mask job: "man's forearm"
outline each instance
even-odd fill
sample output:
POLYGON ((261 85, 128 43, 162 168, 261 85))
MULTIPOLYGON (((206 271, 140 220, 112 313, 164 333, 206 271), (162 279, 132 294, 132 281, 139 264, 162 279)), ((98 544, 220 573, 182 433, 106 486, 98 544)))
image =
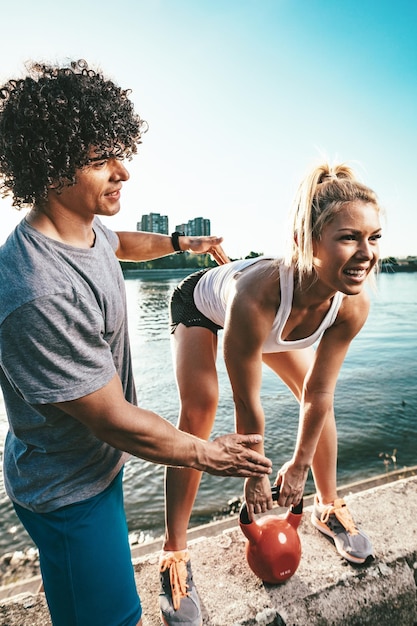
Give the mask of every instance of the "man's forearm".
POLYGON ((141 231, 121 232, 116 233, 119 238, 119 246, 116 252, 116 256, 121 260, 130 261, 144 261, 154 259, 173 254, 175 253, 172 243, 171 236, 157 233, 152 233, 141 231))
POLYGON ((271 462, 251 448, 258 445, 262 438, 260 435, 224 435, 211 442, 207 442, 194 436, 179 430, 168 421, 153 412, 131 404, 124 398, 120 381, 116 374, 109 383, 102 388, 86 396, 74 400, 56 404, 57 407, 87 426, 96 437, 108 443, 114 447, 128 452, 135 456, 160 464, 188 467, 218 475, 245 476, 260 475, 271 472, 271 462))
POLYGON ((191 467, 196 469, 205 470, 203 449, 205 445, 203 441, 179 430, 169 422, 153 412, 126 403, 123 413, 123 417, 116 425, 112 422, 98 423, 92 432, 100 439, 119 449, 126 451, 133 455, 158 464, 191 467))

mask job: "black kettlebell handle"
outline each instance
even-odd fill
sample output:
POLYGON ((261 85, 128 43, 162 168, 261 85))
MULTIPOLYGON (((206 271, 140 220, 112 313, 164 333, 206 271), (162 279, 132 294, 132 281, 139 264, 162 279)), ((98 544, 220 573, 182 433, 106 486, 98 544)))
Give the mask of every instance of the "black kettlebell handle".
MULTIPOLYGON (((241 524, 250 524, 251 520, 249 519, 246 502, 243 503, 241 507, 239 516, 239 520, 241 524)), ((303 511, 303 497, 297 505, 291 505, 290 511, 296 515, 301 515, 303 511)), ((276 502, 278 500, 280 492, 280 485, 276 485, 271 488, 272 498, 276 502)))

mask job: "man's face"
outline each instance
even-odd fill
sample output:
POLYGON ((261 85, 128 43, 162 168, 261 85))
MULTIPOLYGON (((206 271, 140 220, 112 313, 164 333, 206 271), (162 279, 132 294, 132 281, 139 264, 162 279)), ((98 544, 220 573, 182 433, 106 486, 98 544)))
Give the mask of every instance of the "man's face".
POLYGON ((129 174, 121 160, 113 157, 96 159, 94 152, 90 163, 76 171, 76 185, 65 187, 58 193, 52 189, 49 194, 49 199, 55 207, 59 206, 62 210, 90 220, 96 215, 112 216, 118 213, 120 209, 120 202, 122 183, 129 179, 129 174))

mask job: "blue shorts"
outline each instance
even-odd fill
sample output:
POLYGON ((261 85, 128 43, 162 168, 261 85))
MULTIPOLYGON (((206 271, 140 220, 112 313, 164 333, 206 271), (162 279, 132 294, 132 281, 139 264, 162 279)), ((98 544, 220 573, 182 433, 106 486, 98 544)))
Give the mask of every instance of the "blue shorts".
POLYGON ((34 513, 14 503, 16 513, 39 550, 40 565, 46 597, 54 626, 136 626, 142 614, 141 604, 136 588, 123 501, 122 470, 104 491, 96 496, 49 513, 34 513))

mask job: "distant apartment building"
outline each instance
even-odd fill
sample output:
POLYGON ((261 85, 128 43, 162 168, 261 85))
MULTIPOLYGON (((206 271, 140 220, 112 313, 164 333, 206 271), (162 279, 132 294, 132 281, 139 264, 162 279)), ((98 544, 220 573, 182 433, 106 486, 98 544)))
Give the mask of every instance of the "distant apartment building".
POLYGON ((203 235, 211 235, 211 223, 209 219, 201 217, 197 217, 188 221, 187 223, 180 224, 175 227, 175 230, 182 232, 186 235, 194 236, 203 235))
POLYGON ((151 232, 156 233, 167 234, 169 233, 168 222, 168 216, 157 213, 150 213, 142 216, 140 222, 137 223, 137 231, 151 232))
MULTIPOLYGON (((150 213, 142 216, 141 219, 137 224, 137 231, 151 232, 158 233, 167 234, 170 232, 169 227, 168 216, 157 213, 150 213)), ((178 231, 190 236, 207 235, 211 235, 211 223, 209 218, 197 217, 190 220, 186 223, 176 225, 174 230, 178 231)))

